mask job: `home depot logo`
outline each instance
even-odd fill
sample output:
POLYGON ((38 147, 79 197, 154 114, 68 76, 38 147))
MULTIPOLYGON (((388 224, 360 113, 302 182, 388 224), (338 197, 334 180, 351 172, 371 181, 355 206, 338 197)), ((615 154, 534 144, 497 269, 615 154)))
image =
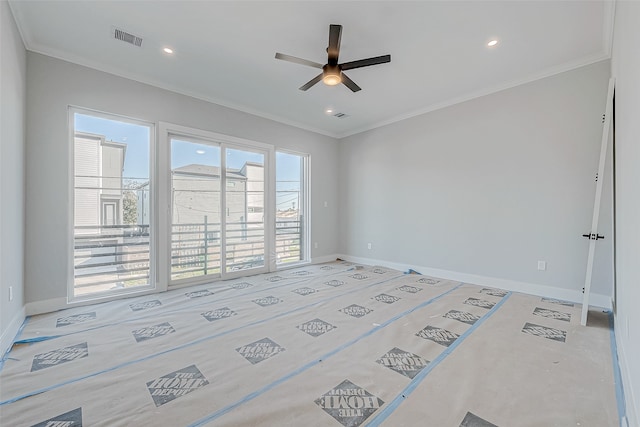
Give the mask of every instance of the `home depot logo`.
POLYGON ((425 367, 426 367, 429 362, 423 358, 410 352, 404 351, 396 347, 392 349, 380 358, 376 362, 412 379, 425 367))
POLYGON ((241 347, 236 348, 235 350, 251 363, 256 364, 271 357, 276 355, 280 352, 286 350, 273 341, 268 338, 264 338, 262 339, 241 347))
POLYGON ((284 277, 279 276, 275 275, 277 276, 272 276, 265 279, 266 280, 270 282, 276 282, 282 280, 284 280, 284 277))
POLYGON ((317 290, 307 287, 302 287, 304 288, 299 288, 292 291, 293 292, 298 294, 304 296, 315 293, 316 291, 317 290))
POLYGON ((34 425, 31 427, 82 427, 82 408, 78 408, 60 415, 54 417, 47 420, 34 425))
POLYGON ((60 318, 57 319, 56 327, 62 327, 87 321, 92 320, 96 318, 96 312, 91 312, 87 313, 78 314, 60 318))
POLYGON ((230 286, 235 289, 243 289, 248 288, 254 286, 250 283, 246 282, 241 282, 230 285, 230 286))
POLYGON ((489 295, 498 297, 502 297, 506 296, 507 292, 505 291, 492 289, 490 288, 483 288, 478 292, 483 293, 489 295))
POLYGON ((343 382, 314 401, 317 405, 339 422, 345 426, 351 427, 360 425, 384 403, 381 399, 373 395, 364 389, 354 384, 348 380, 344 380, 343 382))
POLYGON ((467 324, 472 325, 478 320, 480 319, 479 317, 467 312, 463 312, 455 310, 451 310, 442 317, 453 319, 467 324))
POLYGON ((297 326, 297 328, 310 335, 314 337, 319 336, 336 328, 336 327, 326 322, 316 318, 316 319, 309 321, 297 326))
POLYGON ((437 343, 448 347, 451 344, 460 336, 445 329, 430 326, 426 326, 426 327, 418 332, 416 336, 433 341, 437 343))
POLYGON ((370 309, 362 306, 354 304, 339 310, 340 311, 351 316, 359 318, 364 316, 369 313, 374 311, 370 309))
POLYGON ((422 290, 422 289, 417 287, 405 285, 398 288, 397 289, 405 292, 412 293, 416 293, 422 290))
POLYGON ((260 298, 253 300, 252 301, 257 304, 264 307, 276 304, 283 301, 273 296, 268 296, 266 297, 260 298))
POLYGON ((416 281, 419 283, 422 283, 432 285, 434 285, 440 282, 440 281, 435 279, 429 278, 422 278, 416 281))
POLYGON ((213 293, 206 289, 202 290, 185 293, 185 296, 189 298, 197 298, 206 296, 213 295, 213 293))
POLYGON ((132 331, 132 333, 137 342, 141 342, 150 339, 166 335, 170 333, 174 333, 175 329, 167 322, 147 327, 132 331))
POLYGON ((334 270, 333 269, 333 267, 326 265, 327 266, 322 266, 320 269, 324 271, 334 270))
POLYGON ((387 270, 386 270, 379 268, 375 268, 371 271, 374 273, 379 274, 383 274, 387 273, 387 270))
POLYGON ((569 322, 571 318, 571 314, 557 311, 553 310, 536 307, 534 310, 533 314, 540 316, 559 320, 569 322))
POLYGON ((323 283, 326 285, 332 286, 335 287, 340 286, 345 284, 345 282, 340 280, 332 279, 334 280, 331 280, 323 283))
POLYGON ((570 302, 556 299, 548 298, 542 298, 541 301, 544 302, 556 304, 565 306, 570 307, 574 307, 574 304, 570 302))
POLYGON ((35 355, 32 362, 31 372, 51 367, 82 358, 88 357, 88 347, 87 342, 76 345, 62 348, 48 352, 35 355))
POLYGON ((380 294, 372 298, 380 302, 386 303, 387 304, 391 304, 399 300, 401 298, 386 294, 380 294))
POLYGON ((368 278, 368 276, 358 273, 356 273, 352 275, 348 277, 350 277, 357 280, 362 280, 368 278))
POLYGON ((162 303, 158 300, 150 300, 152 301, 147 301, 138 303, 134 303, 129 305, 132 311, 137 311, 149 309, 158 306, 162 305, 162 303))
POLYGON ((523 333, 543 337, 552 340, 562 342, 566 342, 566 331, 560 330, 555 328, 551 328, 538 325, 527 322, 524 326, 522 330, 523 333))
POLYGON ((488 309, 490 309, 494 307, 495 303, 488 301, 475 298, 469 298, 463 302, 466 304, 483 308, 488 309))
POLYGON ((209 311, 200 314, 210 322, 221 319, 230 317, 237 314, 237 313, 226 307, 223 308, 209 311))
POLYGON ((298 276, 306 276, 312 274, 311 272, 304 270, 300 271, 296 271, 291 273, 291 275, 298 276))
POLYGON ((155 379, 146 383, 147 387, 156 406, 158 407, 175 399, 210 384, 208 381, 195 365, 192 365, 187 367, 155 379))

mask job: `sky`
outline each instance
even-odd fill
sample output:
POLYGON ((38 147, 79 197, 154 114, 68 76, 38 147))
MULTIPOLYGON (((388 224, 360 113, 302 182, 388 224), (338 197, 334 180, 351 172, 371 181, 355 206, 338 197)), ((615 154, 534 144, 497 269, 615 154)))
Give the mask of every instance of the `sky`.
MULTIPOLYGON (((127 144, 123 174, 125 179, 143 182, 149 180, 149 161, 150 127, 111 119, 76 113, 74 117, 75 131, 104 135, 106 140, 127 144)), ((288 207, 294 200, 299 207, 299 201, 296 194, 300 189, 301 164, 299 156, 284 153, 276 152, 276 178, 277 204, 280 209, 288 207)), ((172 139, 171 150, 171 167, 175 168, 191 164, 200 164, 212 166, 220 166, 220 147, 201 143, 172 139)), ((248 161, 264 164, 264 158, 262 154, 233 149, 227 149, 226 168, 239 169, 248 161)))

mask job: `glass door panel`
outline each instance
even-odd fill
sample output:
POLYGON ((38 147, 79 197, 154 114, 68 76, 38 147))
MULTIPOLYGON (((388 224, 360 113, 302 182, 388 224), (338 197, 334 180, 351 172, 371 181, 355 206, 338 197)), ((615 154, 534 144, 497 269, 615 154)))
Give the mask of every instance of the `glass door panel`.
POLYGON ((170 138, 171 150, 171 281, 202 276, 219 275, 221 271, 221 176, 220 147, 200 141, 177 137, 170 138))
POLYGON ((225 272, 231 272, 265 267, 265 154, 257 152, 230 148, 225 148, 225 219, 225 272))

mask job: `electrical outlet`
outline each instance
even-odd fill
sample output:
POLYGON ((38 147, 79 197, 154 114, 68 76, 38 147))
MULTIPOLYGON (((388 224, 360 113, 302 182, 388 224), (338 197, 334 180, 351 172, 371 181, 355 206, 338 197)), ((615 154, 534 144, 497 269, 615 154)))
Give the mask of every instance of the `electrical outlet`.
POLYGON ((372 243, 369 242, 367 245, 367 247, 370 251, 372 248, 372 243))
POLYGON ((314 248, 317 249, 318 248, 318 244, 316 241, 314 244, 314 248))
POLYGON ((546 261, 538 261, 537 268, 537 269, 541 271, 545 271, 546 269, 546 261))
POLYGON ((12 301, 13 299, 13 287, 11 286, 9 286, 9 301, 12 301))

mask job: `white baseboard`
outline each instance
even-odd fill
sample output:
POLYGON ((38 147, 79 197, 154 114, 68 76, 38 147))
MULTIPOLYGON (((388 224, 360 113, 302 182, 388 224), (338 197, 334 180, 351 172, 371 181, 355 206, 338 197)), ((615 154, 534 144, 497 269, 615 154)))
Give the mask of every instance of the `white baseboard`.
POLYGON ((336 261, 336 259, 340 257, 340 255, 336 254, 331 254, 333 255, 329 255, 318 257, 316 257, 312 258, 311 263, 314 264, 318 264, 336 261))
POLYGON ((14 340, 26 318, 26 313, 24 305, 21 310, 15 315, 5 330, 0 337, 0 358, 4 356, 6 352, 13 344, 14 340))
MULTIPOLYGON (((345 255, 337 255, 341 258, 353 262, 371 265, 380 265, 402 271, 406 271, 412 269, 422 274, 450 280, 452 280, 528 294, 557 299, 578 303, 582 303, 583 293, 579 290, 574 290, 506 279, 457 272, 453 271, 386 261, 345 255)), ((611 296, 592 293, 590 297, 590 306, 600 307, 609 310, 611 309, 611 296)))
POLYGON ((640 426, 640 407, 637 407, 638 402, 635 391, 630 376, 629 365, 629 361, 625 353, 625 349, 620 340, 619 334, 615 334, 618 360, 618 364, 620 368, 620 372, 622 379, 622 384, 625 398, 626 414, 626 419, 628 427, 640 426))
MULTIPOLYGON (((40 314, 53 312, 72 307, 76 307, 83 306, 110 301, 110 300, 122 298, 121 296, 110 298, 104 298, 97 300, 82 300, 69 303, 67 298, 63 297, 27 303, 25 307, 26 314, 30 316, 40 314)), ((340 255, 335 254, 312 258, 311 263, 313 264, 317 264, 335 261, 340 255)), ((144 295, 145 291, 128 296, 137 296, 144 295)), ((180 288, 174 286, 171 290, 180 288)), ((146 294, 154 293, 154 291, 150 291, 146 294)))
POLYGON ((29 316, 57 311, 69 307, 68 303, 67 298, 63 297, 50 299, 32 302, 26 304, 26 314, 29 316))

